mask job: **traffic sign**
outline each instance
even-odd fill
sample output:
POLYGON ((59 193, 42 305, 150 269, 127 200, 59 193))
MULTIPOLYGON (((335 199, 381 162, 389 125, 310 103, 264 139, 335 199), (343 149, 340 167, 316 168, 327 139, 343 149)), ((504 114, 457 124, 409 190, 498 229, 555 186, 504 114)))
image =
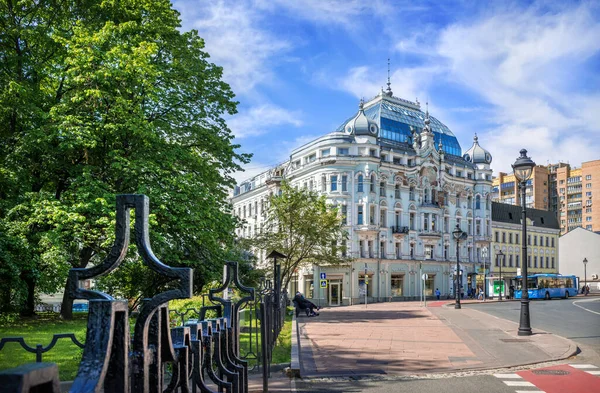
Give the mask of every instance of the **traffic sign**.
POLYGON ((321 280, 325 280, 326 278, 326 273, 322 272, 320 274, 320 278, 321 280))
POLYGON ((327 288, 327 280, 320 280, 320 288, 327 288))

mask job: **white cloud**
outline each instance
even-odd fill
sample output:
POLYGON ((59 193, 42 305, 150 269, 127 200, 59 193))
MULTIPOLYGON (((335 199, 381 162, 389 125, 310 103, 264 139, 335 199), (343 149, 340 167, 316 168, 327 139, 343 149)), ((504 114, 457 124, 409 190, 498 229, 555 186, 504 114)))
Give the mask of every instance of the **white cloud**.
POLYGON ((585 5, 556 14, 550 13, 539 14, 535 6, 525 10, 517 10, 485 19, 472 24, 462 24, 452 25, 442 32, 437 47, 437 54, 450 62, 450 75, 497 107, 496 119, 499 123, 510 122, 531 126, 542 125, 556 130, 583 125, 579 109, 572 106, 571 99, 578 94, 566 91, 568 87, 557 76, 600 50, 600 27, 589 14, 589 8, 585 5))
POLYGON ((258 136, 269 132, 272 127, 284 125, 299 127, 303 124, 300 113, 296 111, 289 111, 283 108, 270 104, 263 104, 251 108, 247 111, 240 113, 231 118, 228 122, 229 127, 233 132, 236 138, 242 139, 251 136, 258 136))
MULTIPOLYGON (((417 34, 398 42, 395 49, 403 52, 421 55, 424 64, 438 64, 432 72, 427 65, 410 69, 410 73, 403 75, 395 71, 393 81, 394 92, 401 96, 422 95, 422 90, 431 87, 430 79, 457 84, 474 92, 489 105, 479 118, 480 122, 496 124, 480 133, 480 143, 494 154, 493 168, 497 171, 509 171, 521 148, 527 148, 538 165, 549 162, 568 161, 575 165, 587 160, 597 159, 597 153, 600 149, 600 129, 596 126, 600 120, 600 95, 596 92, 587 94, 576 86, 584 84, 578 70, 585 68, 585 61, 600 52, 600 26, 594 18, 590 3, 583 3, 576 8, 568 7, 557 11, 539 10, 535 5, 525 9, 497 11, 492 15, 452 24, 437 34, 428 34, 430 41, 417 34)), ((452 128, 456 133, 461 134, 461 123, 452 128)), ((444 120, 444 108, 436 114, 444 120)))
POLYGON ((263 27, 263 16, 254 10, 251 4, 242 1, 238 2, 227 2, 223 1, 207 2, 186 1, 180 0, 175 2, 175 8, 181 11, 184 29, 193 28, 199 30, 199 35, 205 39, 206 51, 210 54, 212 61, 224 68, 224 80, 230 84, 236 94, 249 94, 257 84, 268 83, 275 77, 272 68, 274 59, 290 50, 292 44, 280 36, 276 36, 263 27))
MULTIPOLYGON (((395 96, 411 100, 415 100, 418 96, 420 101, 426 101, 428 88, 435 78, 442 70, 439 66, 432 66, 430 67, 402 68, 394 69, 391 75, 391 87, 395 96)), ((350 69, 346 75, 336 80, 336 85, 332 87, 348 92, 358 98, 364 98, 369 99, 383 88, 388 88, 384 85, 386 81, 381 73, 373 72, 368 66, 361 66, 350 69)))

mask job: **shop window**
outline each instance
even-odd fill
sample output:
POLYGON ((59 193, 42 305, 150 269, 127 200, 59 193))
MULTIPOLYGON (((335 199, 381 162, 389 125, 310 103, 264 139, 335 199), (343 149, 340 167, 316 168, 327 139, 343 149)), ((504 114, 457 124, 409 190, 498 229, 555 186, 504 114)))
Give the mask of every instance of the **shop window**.
POLYGON ((391 277, 391 296, 394 297, 399 297, 403 296, 403 283, 404 275, 400 274, 392 274, 391 277))
POLYGON ((435 290, 434 283, 435 279, 435 275, 430 273, 428 274, 428 278, 429 279, 425 280, 425 285, 424 292, 426 296, 433 296, 434 290, 435 290))
POLYGON ((305 276, 304 287, 304 296, 307 298, 313 298, 314 288, 312 276, 305 276))

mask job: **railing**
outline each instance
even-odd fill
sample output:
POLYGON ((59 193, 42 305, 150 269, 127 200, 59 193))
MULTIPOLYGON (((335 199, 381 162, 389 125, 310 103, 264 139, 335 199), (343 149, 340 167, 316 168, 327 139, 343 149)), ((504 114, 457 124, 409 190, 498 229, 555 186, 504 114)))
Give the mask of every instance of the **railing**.
POLYGON ((395 234, 407 234, 409 233, 409 229, 408 226, 392 226, 392 233, 395 234))
MULTIPOLYGON (((248 362, 240 357, 240 330, 239 311, 255 299, 254 290, 240 283, 236 263, 227 262, 223 286, 210 291, 208 297, 212 304, 196 310, 173 313, 184 325, 171 328, 168 301, 179 298, 190 298, 192 294, 192 268, 172 268, 164 264, 153 254, 150 246, 148 229, 149 199, 143 195, 118 195, 117 200, 116 229, 115 243, 104 262, 91 268, 70 270, 67 290, 70 298, 90 301, 85 344, 81 344, 72 334, 55 335, 50 345, 31 347, 21 338, 7 338, 0 341, 0 349, 8 342, 17 342, 27 351, 36 353, 36 361, 41 362, 43 354, 52 348, 60 338, 69 338, 83 349, 79 370, 70 388, 71 393, 100 391, 120 393, 143 392, 215 392, 248 393, 248 362), (78 282, 106 274, 119 267, 127 253, 130 235, 130 212, 135 209, 135 239, 137 250, 145 264, 158 274, 171 278, 173 283, 167 291, 158 294, 142 303, 132 336, 130 335, 128 306, 126 301, 116 300, 104 293, 78 288, 78 282), (236 302, 216 296, 222 291, 227 291, 232 280, 243 297, 236 302), (215 310, 216 318, 204 319, 210 310, 215 310), (198 319, 186 318, 196 312, 198 319)), ((54 363, 34 363, 0 372, 0 384, 3 392, 40 391, 59 391, 58 369, 54 363)), ((276 338, 283 324, 281 308, 269 307, 268 295, 260 305, 262 314, 261 328, 267 330, 261 341, 270 354, 276 338)), ((276 304, 285 307, 285 303, 278 298, 276 304)), ((264 380, 263 385, 268 387, 268 380, 264 380)))
POLYGON ((60 334, 54 334, 51 341, 46 347, 41 344, 36 344, 35 347, 28 345, 23 337, 8 337, 0 339, 0 351, 4 348, 5 344, 13 342, 19 344, 22 348, 28 352, 36 354, 36 363, 40 363, 43 362, 43 354, 53 349, 60 339, 70 339, 72 343, 80 348, 84 348, 84 344, 79 341, 73 333, 64 333, 60 334))

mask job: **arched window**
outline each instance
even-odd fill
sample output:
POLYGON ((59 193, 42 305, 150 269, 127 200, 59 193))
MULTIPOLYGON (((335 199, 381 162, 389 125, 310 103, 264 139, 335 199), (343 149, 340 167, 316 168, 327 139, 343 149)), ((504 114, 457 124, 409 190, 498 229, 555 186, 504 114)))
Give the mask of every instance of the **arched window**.
POLYGON ((364 186, 363 181, 363 177, 364 176, 360 175, 358 177, 358 187, 357 192, 363 192, 363 188, 364 186))
POLYGON ((412 185, 409 189, 409 199, 412 201, 416 200, 415 199, 415 189, 412 185))
POLYGON ((373 173, 370 178, 370 192, 375 192, 375 185, 376 181, 375 176, 373 173))
POLYGON ((481 199, 479 195, 477 195, 476 198, 476 203, 475 201, 476 205, 475 208, 479 210, 480 208, 481 210, 481 203, 480 199, 481 199))
POLYGON ((400 186, 401 185, 397 184, 395 186, 395 197, 396 199, 400 199, 400 186))

